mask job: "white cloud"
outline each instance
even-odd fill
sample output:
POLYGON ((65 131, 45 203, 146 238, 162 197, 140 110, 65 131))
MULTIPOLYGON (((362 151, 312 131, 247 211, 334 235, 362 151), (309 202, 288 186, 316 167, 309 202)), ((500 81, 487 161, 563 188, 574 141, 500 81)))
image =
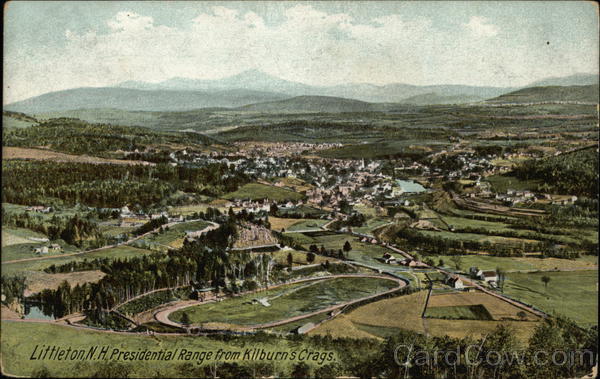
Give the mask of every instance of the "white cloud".
POLYGON ((484 17, 478 16, 472 16, 468 23, 462 25, 472 33, 477 36, 486 37, 491 37, 497 35, 499 31, 498 27, 490 23, 488 19, 484 17))
MULTIPOLYGON (((248 69, 259 69, 282 78, 318 85, 342 84, 350 82, 432 84, 456 83, 476 85, 522 85, 540 77, 598 70, 596 62, 574 58, 582 55, 574 44, 564 49, 548 50, 545 45, 536 48, 516 42, 517 38, 503 31, 483 17, 474 16, 454 29, 439 26, 426 18, 410 18, 392 14, 361 23, 344 13, 325 13, 305 4, 297 4, 284 11, 282 22, 268 25, 263 18, 255 13, 215 6, 208 12, 192 15, 187 26, 171 27, 159 24, 151 17, 127 11, 119 12, 107 22, 107 31, 65 32, 65 48, 40 49, 35 56, 26 56, 16 51, 5 51, 5 85, 6 103, 47 92, 75 87, 112 85, 126 80, 159 81, 177 76, 204 79, 211 79, 233 75, 248 69), (497 36, 492 45, 487 38, 497 36)), ((597 43, 594 39, 584 48, 591 52, 597 43)))

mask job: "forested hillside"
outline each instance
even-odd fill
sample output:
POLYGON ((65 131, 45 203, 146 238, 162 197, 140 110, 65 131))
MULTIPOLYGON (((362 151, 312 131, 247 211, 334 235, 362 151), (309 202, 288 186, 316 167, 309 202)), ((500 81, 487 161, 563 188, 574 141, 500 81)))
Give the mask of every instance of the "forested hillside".
POLYGON ((515 168, 514 172, 517 177, 524 180, 535 179, 544 181, 540 189, 550 192, 581 195, 598 198, 598 149, 594 146, 592 147, 539 160, 529 160, 520 165, 515 168))
POLYGON ((106 156, 111 155, 107 153, 119 150, 126 151, 143 150, 146 146, 171 143, 182 143, 202 145, 210 144, 210 138, 198 133, 173 133, 159 132, 140 127, 122 126, 103 124, 91 124, 77 119, 59 118, 46 121, 27 128, 3 129, 3 146, 34 147, 43 146, 53 150, 67 153, 106 156))
POLYGON ((80 203, 96 207, 120 207, 126 204, 138 204, 144 208, 168 199, 176 190, 212 195, 216 195, 236 190, 241 185, 249 181, 246 175, 230 171, 226 164, 214 164, 199 168, 161 164, 154 166, 134 166, 102 165, 79 163, 66 163, 31 161, 9 160, 3 162, 2 168, 4 183, 2 195, 2 202, 30 205, 46 204, 55 201, 62 201, 68 204, 80 203))

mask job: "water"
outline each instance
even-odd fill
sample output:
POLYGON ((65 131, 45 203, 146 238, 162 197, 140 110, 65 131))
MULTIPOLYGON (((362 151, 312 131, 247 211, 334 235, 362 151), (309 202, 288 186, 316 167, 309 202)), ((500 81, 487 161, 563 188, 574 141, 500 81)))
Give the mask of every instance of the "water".
POLYGON ((410 180, 395 180, 405 193, 418 193, 426 191, 426 189, 420 184, 410 180))
POLYGON ((50 320, 54 320, 57 318, 52 314, 45 314, 42 309, 40 304, 35 305, 30 303, 24 303, 24 313, 25 311, 24 318, 27 319, 33 319, 50 320))

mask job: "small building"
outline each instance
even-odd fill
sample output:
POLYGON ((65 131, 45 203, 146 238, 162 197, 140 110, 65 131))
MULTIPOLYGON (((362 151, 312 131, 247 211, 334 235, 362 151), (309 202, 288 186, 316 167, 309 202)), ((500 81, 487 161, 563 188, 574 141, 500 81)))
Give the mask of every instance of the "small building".
POLYGON ((409 267, 414 267, 418 266, 418 262, 416 260, 408 258, 401 260, 400 263, 401 265, 409 267))
POLYGON ((453 288, 458 289, 465 289, 464 284, 460 277, 457 275, 450 275, 452 276, 448 276, 446 280, 446 284, 447 284, 453 288))
POLYGON ((392 255, 388 253, 384 253, 382 257, 382 261, 387 264, 393 264, 397 263, 397 259, 392 255))
POLYGON ((486 282, 497 282, 497 273, 494 271, 484 271, 481 276, 480 279, 486 282))
POLYGON ((482 276, 483 272, 483 271, 476 267, 470 267, 469 272, 469 273, 472 278, 479 278, 482 276))
POLYGON ((47 254, 48 252, 48 248, 47 246, 43 246, 43 247, 34 248, 33 250, 35 254, 47 254))

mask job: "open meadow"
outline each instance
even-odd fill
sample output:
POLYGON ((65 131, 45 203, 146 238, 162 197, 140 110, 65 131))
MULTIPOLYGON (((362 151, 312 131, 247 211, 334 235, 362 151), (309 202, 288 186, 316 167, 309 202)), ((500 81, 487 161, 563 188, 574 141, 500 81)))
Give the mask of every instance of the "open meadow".
POLYGON ((280 202, 288 200, 296 201, 305 197, 301 194, 284 188, 258 183, 250 183, 244 185, 237 190, 223 196, 223 198, 228 200, 239 199, 259 200, 264 199, 268 199, 278 201, 280 202))
POLYGON ((598 305, 598 270, 591 271, 550 272, 538 273, 508 273, 504 290, 505 294, 514 298, 535 306, 548 313, 567 317, 584 326, 597 325, 598 305), (543 276, 549 278, 547 287, 542 280, 543 276))

